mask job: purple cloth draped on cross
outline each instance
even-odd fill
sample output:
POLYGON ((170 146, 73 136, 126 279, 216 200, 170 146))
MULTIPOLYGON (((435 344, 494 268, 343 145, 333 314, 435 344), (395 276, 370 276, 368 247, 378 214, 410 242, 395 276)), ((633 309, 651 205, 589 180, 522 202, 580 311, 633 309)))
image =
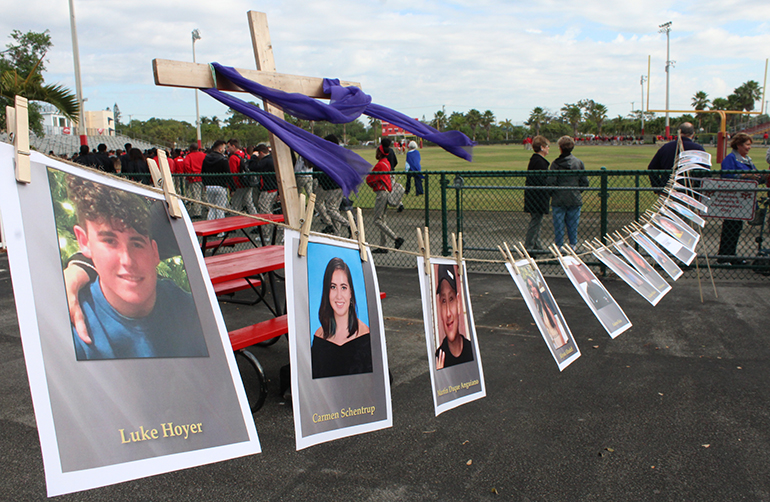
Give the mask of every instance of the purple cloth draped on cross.
MULTIPOLYGON (((454 155, 472 161, 471 150, 474 143, 465 135, 457 131, 440 132, 433 128, 394 110, 371 103, 371 97, 356 87, 343 87, 337 79, 323 79, 323 91, 331 95, 331 102, 327 104, 301 94, 285 92, 267 87, 244 78, 233 68, 211 63, 218 76, 225 77, 245 91, 281 107, 285 112, 304 120, 323 121, 334 123, 348 123, 359 117, 362 113, 398 126, 420 137, 437 144, 454 155)), ((203 89, 206 93, 237 111, 255 120, 282 140, 291 148, 325 172, 341 186, 346 195, 351 191, 356 191, 363 178, 371 169, 371 165, 358 155, 342 147, 329 142, 272 115, 255 106, 215 89, 203 89)))

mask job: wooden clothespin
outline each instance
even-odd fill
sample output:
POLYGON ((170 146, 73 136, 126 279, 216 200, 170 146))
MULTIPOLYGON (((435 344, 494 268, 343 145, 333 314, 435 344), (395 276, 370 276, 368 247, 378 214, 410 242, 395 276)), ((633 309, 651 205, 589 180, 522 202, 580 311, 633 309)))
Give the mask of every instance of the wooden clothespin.
POLYGON ((516 264, 516 262, 507 244, 507 242, 504 242, 504 245, 505 251, 503 254, 506 258, 511 264, 515 271, 517 275, 521 275, 519 270, 516 264))
MULTIPOLYGON (((568 244, 566 242, 564 246, 572 256, 576 259, 582 262, 582 261, 571 246, 568 244)), ((557 250, 558 252, 558 247, 557 250)))
POLYGON ((534 259, 530 256, 521 242, 519 242, 518 246, 514 244, 514 247, 517 251, 519 255, 520 255, 528 261, 532 269, 535 270, 537 267, 534 259))
MULTIPOLYGON (((419 251, 423 255, 424 261, 424 271, 426 275, 431 275, 430 268, 430 257, 428 248, 425 243, 428 239, 423 237, 422 229, 416 227, 419 251)), ((427 232, 427 226, 426 229, 427 232)))
POLYGON ((316 197, 316 193, 311 194, 304 214, 304 218, 300 218, 300 241, 298 251, 298 256, 306 256, 310 229, 314 212, 314 208, 316 197))
POLYGON ((162 188, 162 184, 163 186, 160 170, 155 160, 148 158, 147 161, 148 166, 154 186, 157 188, 162 188))
POLYGON ((357 240, 359 248, 361 259, 363 262, 367 262, 368 260, 364 235, 364 230, 362 212, 360 207, 357 207, 357 214, 358 224, 356 225, 351 211, 347 210, 347 216, 352 236, 357 240))
POLYGON ((158 159, 160 163, 161 183, 165 198, 168 205, 170 217, 180 218, 182 215, 173 180, 170 170, 166 154, 166 152, 162 150, 158 150, 158 159))
POLYGON ((558 248, 555 244, 551 244, 548 249, 552 254, 555 258, 559 259, 562 258, 562 255, 558 248))
POLYGON ((520 272, 517 267, 515 263, 508 254, 504 251, 502 247, 498 245, 499 246, 497 246, 502 255, 504 260, 506 263, 510 263, 514 270, 517 275, 520 275, 520 272))
POLYGON ((424 270, 430 284, 429 290, 430 294, 431 318, 433 325, 434 344, 437 349, 440 345, 438 324, 438 315, 436 305, 436 299, 435 280, 433 272, 433 267, 430 261, 430 244, 428 227, 424 227, 424 232, 419 228, 417 228, 418 245, 423 256, 424 260, 424 270))
POLYGON ((465 303, 463 281, 464 273, 462 257, 462 233, 459 234, 460 238, 459 244, 453 232, 451 238, 453 253, 455 257, 457 265, 457 275, 456 280, 458 287, 458 295, 461 291, 462 297, 461 307, 463 318, 466 312, 465 303))
MULTIPOLYGON (((590 242, 587 240, 584 241, 584 242, 587 247, 588 247, 594 252, 598 251, 596 247, 590 242)), ((602 246, 599 247, 603 247, 603 244, 602 246)))
POLYGON ((8 135, 12 140, 15 152, 15 176, 18 183, 31 183, 31 178, 30 157, 29 134, 28 103, 27 99, 17 95, 14 101, 14 107, 6 106, 6 122, 8 135))

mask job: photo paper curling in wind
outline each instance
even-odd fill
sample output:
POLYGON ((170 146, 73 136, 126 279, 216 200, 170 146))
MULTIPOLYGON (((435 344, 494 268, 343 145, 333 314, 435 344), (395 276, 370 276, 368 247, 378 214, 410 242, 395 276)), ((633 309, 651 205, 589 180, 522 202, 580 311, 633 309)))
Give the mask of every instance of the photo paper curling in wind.
POLYGON ((540 271, 535 263, 525 259, 516 262, 517 270, 513 268, 512 263, 505 263, 509 272, 520 292, 560 371, 580 357, 580 351, 557 304, 540 271))
POLYGON ((607 332, 613 339, 630 328, 632 324, 615 300, 593 273, 579 258, 571 255, 564 255, 559 257, 560 263, 570 281, 607 332))
POLYGON ((420 256, 417 261, 425 330, 425 335, 435 412, 436 416, 451 409, 486 396, 485 384, 466 271, 463 262, 463 270, 458 270, 457 260, 430 258, 431 274, 425 273, 425 259, 420 256))
POLYGON ((20 184, 14 179, 13 146, 0 143, 0 200, 19 323, 49 497, 261 452, 258 437, 224 323, 188 213, 177 219, 169 218, 164 197, 154 191, 31 152, 31 184, 20 184), (71 324, 63 269, 75 251, 86 253, 94 273, 78 292, 91 342, 82 341, 71 324), (133 275, 122 283, 115 259, 124 248, 132 250, 133 275), (130 318, 119 313, 137 306, 145 310, 130 318), (76 200, 94 202, 82 208, 76 200))
POLYGON ((615 247, 626 260, 654 287, 664 295, 671 290, 671 287, 660 274, 652 268, 645 258, 640 255, 633 247, 622 241, 616 241, 614 244, 615 247))
MULTIPOLYGON (((676 170, 675 175, 676 182, 682 179, 690 179, 690 176, 685 176, 685 173, 692 171, 705 171, 710 172, 710 168, 698 164, 692 163, 681 164, 676 170)), ((694 175, 697 177, 697 174, 694 175)))
POLYGON ((683 216, 687 218, 694 223, 702 228, 705 227, 705 220, 701 217, 685 206, 677 202, 667 198, 664 202, 665 205, 673 209, 683 216))
POLYGON ((686 265, 690 265, 697 254, 687 248, 679 241, 666 232, 661 230, 656 226, 648 223, 642 226, 645 233, 664 248, 670 254, 686 265))
POLYGON ((684 272, 649 238, 643 233, 638 231, 632 233, 631 236, 656 262, 673 280, 677 280, 684 272))
POLYGON ((309 237, 306 256, 299 256, 300 232, 286 228, 284 234, 286 287, 292 403, 295 425, 296 449, 300 449, 341 438, 392 427, 391 394, 384 327, 378 280, 371 253, 367 247, 368 262, 362 262, 357 241, 344 241, 313 235, 309 237))
POLYGON ((707 152, 698 150, 686 150, 679 153, 677 161, 677 167, 690 163, 700 164, 704 166, 712 166, 711 158, 711 154, 707 152))
POLYGON ((649 220, 654 223, 660 228, 668 233, 672 237, 679 241, 684 247, 693 252, 694 252, 700 237, 699 235, 686 225, 683 226, 678 224, 671 219, 658 213, 654 215, 649 220))
POLYGON ((631 287, 651 304, 656 305, 665 294, 657 289, 632 267, 625 262, 619 257, 615 255, 607 248, 598 248, 593 251, 593 254, 631 287))
POLYGON ((703 200, 708 200, 708 197, 684 186, 678 183, 674 183, 673 189, 668 191, 671 196, 689 205, 704 214, 708 214, 708 207, 703 203, 684 192, 690 192, 699 196, 703 200))
POLYGON ((692 228, 689 223, 683 220, 678 214, 668 207, 664 205, 660 208, 659 213, 663 216, 673 221, 677 226, 685 231, 691 238, 695 239, 696 243, 700 240, 701 235, 696 229, 692 228))

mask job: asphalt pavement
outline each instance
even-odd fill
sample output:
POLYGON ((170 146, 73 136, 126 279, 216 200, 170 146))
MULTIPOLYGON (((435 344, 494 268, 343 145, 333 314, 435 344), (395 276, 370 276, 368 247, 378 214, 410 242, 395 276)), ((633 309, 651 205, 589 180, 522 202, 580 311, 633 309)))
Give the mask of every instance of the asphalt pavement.
MULTIPOLYGON (((506 500, 529 501, 681 501, 770 500, 770 346, 767 327, 770 299, 766 282, 717 282, 718 299, 707 282, 702 293, 696 280, 682 278, 655 308, 617 279, 604 282, 633 323, 633 327, 612 341, 565 278, 547 279, 583 355, 560 373, 511 278, 504 274, 470 274, 469 281, 488 396, 435 417, 431 395, 416 268, 378 268, 380 287, 388 296, 382 301, 391 374, 394 427, 296 451, 291 407, 278 392, 279 368, 289 362, 285 337, 272 346, 253 348, 269 379, 270 394, 263 408, 253 415, 264 453, 56 498, 65 501, 234 501, 467 501, 506 500)), ((0 500, 46 500, 44 473, 20 339, 6 255, 0 255, 0 476, 0 500)), ((229 330, 269 317, 264 306, 221 305, 229 330)))

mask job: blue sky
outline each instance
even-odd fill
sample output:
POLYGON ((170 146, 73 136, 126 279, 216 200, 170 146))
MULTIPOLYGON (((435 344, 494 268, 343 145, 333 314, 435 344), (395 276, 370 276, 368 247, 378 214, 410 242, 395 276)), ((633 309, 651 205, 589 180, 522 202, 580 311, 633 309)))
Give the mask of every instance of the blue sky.
MULTIPOLYGON (((565 104, 588 98, 607 105, 610 117, 628 114, 641 100, 640 76, 647 74, 647 56, 651 56, 650 109, 661 109, 665 103, 666 36, 658 32, 658 25, 672 20, 671 59, 677 62, 671 73, 671 109, 691 109, 692 94, 703 89, 711 97, 725 97, 746 80, 764 81, 765 59, 770 57, 770 3, 765 0, 725 1, 647 1, 587 0, 570 4, 549 0, 534 2, 490 0, 348 0, 308 2, 304 0, 269 1, 224 0, 220 2, 196 0, 74 0, 76 13, 86 110, 97 110, 118 104, 124 119, 174 118, 194 123, 195 113, 193 91, 155 87, 150 64, 153 58, 192 61, 191 31, 198 27, 203 38, 196 43, 197 62, 217 62, 241 68, 255 68, 246 14, 249 9, 267 12, 278 72, 358 81, 376 102, 415 117, 430 119, 443 105, 447 112, 491 109, 498 120, 525 121, 535 105, 557 112, 565 104)), ((48 56, 46 80, 75 88, 67 0, 28 0, 3 7, 0 34, 4 38, 13 30, 50 30, 55 45, 48 56)), ((201 94, 201 115, 226 117, 225 107, 201 94)))

